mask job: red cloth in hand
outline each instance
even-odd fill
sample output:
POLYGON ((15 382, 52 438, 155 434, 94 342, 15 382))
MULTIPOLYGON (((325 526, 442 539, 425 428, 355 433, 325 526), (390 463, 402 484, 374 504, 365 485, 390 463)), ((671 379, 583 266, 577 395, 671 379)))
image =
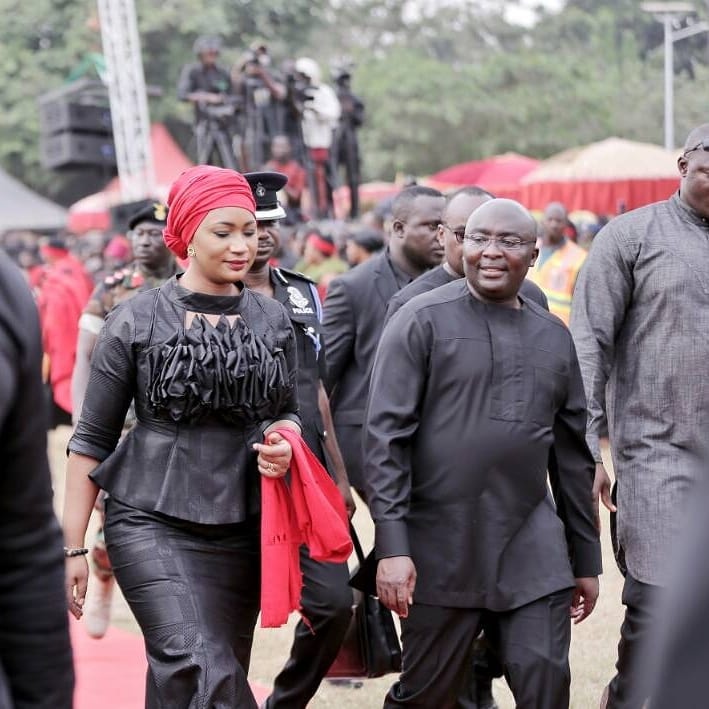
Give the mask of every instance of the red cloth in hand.
POLYGON ((289 613, 300 608, 302 581, 299 559, 299 546, 304 543, 308 546, 312 558, 318 561, 338 563, 346 562, 352 551, 347 512, 339 490, 317 458, 307 446, 299 434, 289 428, 280 428, 275 431, 289 441, 293 452, 290 469, 291 473, 290 488, 284 478, 261 477, 262 508, 261 531, 261 627, 279 627, 287 622, 289 613))

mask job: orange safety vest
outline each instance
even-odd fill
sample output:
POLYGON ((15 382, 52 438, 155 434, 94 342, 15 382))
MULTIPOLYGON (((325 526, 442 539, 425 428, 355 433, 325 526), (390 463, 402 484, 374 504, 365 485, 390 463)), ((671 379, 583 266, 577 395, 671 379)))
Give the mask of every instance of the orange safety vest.
POLYGON ((565 244, 559 248, 540 266, 535 266, 530 272, 528 277, 542 289, 548 300, 550 312, 557 316, 568 326, 570 318, 571 302, 574 289, 579 271, 587 256, 587 251, 567 239, 565 244))

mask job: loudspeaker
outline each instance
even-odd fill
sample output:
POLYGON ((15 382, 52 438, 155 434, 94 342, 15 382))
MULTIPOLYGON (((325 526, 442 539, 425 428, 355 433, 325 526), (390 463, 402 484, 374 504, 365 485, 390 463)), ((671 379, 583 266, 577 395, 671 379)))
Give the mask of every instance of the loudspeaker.
POLYGON ((84 133, 61 132, 53 135, 40 135, 40 157, 43 167, 50 169, 73 168, 85 166, 100 166, 113 171, 116 167, 116 159, 113 141, 110 136, 101 136, 84 133))
POLYGON ((104 106, 85 104, 69 101, 65 98, 60 98, 52 101, 40 102, 39 109, 40 129, 43 134, 51 135, 64 131, 73 131, 84 132, 102 135, 112 135, 112 129, 110 109, 104 106))

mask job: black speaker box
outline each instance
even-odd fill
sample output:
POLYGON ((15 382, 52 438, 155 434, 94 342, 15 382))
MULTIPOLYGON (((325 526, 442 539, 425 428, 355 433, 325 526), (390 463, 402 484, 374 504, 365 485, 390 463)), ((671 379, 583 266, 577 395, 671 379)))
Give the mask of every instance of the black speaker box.
POLYGON ((85 166, 97 166, 115 170, 116 166, 115 150, 112 138, 108 136, 99 136, 86 133, 62 132, 50 136, 40 135, 40 157, 43 167, 50 169, 73 168, 85 166))
POLYGON ((105 136, 112 134, 112 129, 110 109, 105 106, 85 104, 70 101, 63 97, 50 101, 40 102, 39 109, 40 129, 42 133, 50 135, 65 131, 72 131, 92 133, 105 136))

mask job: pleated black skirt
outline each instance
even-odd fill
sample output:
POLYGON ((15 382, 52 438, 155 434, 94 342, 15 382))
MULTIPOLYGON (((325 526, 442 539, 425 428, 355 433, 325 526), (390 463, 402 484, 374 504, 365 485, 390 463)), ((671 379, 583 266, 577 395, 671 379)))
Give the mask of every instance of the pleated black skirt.
POLYGON ((256 517, 240 524, 217 525, 198 524, 136 509, 110 497, 106 507, 105 536, 108 553, 119 585, 143 632, 148 662, 145 705, 147 709, 255 709, 257 704, 247 682, 247 677, 254 629, 259 609, 260 582, 259 521, 256 517))

